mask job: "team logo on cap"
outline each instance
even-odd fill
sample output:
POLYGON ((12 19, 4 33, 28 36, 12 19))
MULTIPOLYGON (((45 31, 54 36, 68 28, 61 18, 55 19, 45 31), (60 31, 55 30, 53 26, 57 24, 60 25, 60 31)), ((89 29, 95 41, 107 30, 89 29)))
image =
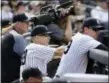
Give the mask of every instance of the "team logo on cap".
POLYGON ((100 24, 100 22, 101 21, 97 20, 97 23, 100 24))

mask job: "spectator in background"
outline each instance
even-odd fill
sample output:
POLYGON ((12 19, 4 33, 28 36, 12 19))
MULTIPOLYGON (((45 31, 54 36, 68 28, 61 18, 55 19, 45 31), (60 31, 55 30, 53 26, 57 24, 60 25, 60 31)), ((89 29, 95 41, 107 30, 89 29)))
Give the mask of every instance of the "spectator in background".
POLYGON ((41 4, 45 3, 43 2, 45 1, 31 1, 30 3, 29 10, 30 8, 30 13, 37 15, 39 15, 40 14, 41 4))
POLYGON ((22 2, 18 2, 16 6, 16 10, 15 14, 20 14, 25 12, 25 4, 22 2))
POLYGON ((102 22, 108 22, 108 15, 109 5, 108 7, 109 3, 108 5, 108 0, 99 0, 98 5, 96 8, 91 11, 91 16, 96 19, 100 20, 102 22))
POLYGON ((73 2, 72 6, 74 6, 74 10, 76 15, 84 15, 85 8, 82 3, 81 0, 73 0, 73 2))
POLYGON ((9 25, 9 24, 13 17, 13 14, 10 6, 7 0, 6 2, 2 2, 1 9, 1 17, 0 15, 1 19, 1 26, 4 27, 8 25, 9 25))
POLYGON ((74 23, 75 29, 74 27, 74 31, 73 29, 74 33, 81 32, 82 31, 82 27, 83 19, 79 19, 81 20, 76 20, 74 23))
POLYGON ((9 1, 5 2, 2 2, 2 8, 1 6, 2 12, 1 10, 2 16, 2 18, 1 16, 2 20, 12 20, 13 16, 13 14, 8 2, 9 1))
POLYGON ((16 23, 13 25, 13 29, 7 33, 3 36, 1 46, 2 44, 1 53, 2 51, 1 58, 1 72, 2 70, 1 75, 1 82, 4 83, 8 83, 6 82, 10 83, 10 82, 19 78, 20 67, 21 63, 20 59, 26 45, 27 44, 25 40, 22 35, 24 33, 28 31, 29 21, 25 14, 17 14, 19 15, 15 15, 13 19, 13 23, 16 23))
POLYGON ((81 2, 81 0, 73 0, 72 7, 73 5, 74 14, 72 19, 73 21, 82 20, 85 18, 85 8, 81 2))

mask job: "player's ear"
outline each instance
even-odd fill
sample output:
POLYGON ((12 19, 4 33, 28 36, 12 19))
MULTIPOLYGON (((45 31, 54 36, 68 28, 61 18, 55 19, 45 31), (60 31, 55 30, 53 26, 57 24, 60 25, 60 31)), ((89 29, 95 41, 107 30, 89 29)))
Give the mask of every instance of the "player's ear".
POLYGON ((35 38, 35 36, 33 36, 32 38, 31 36, 31 41, 34 42, 35 38))
POLYGON ((84 33, 86 33, 87 35, 89 28, 88 27, 84 27, 84 33))
POLYGON ((36 39, 39 39, 39 36, 35 36, 36 39))

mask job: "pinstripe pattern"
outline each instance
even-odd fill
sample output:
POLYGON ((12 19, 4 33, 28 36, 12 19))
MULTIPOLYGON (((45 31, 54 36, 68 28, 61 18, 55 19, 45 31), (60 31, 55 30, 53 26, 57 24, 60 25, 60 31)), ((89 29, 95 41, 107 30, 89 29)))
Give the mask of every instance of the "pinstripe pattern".
POLYGON ((72 43, 68 52, 62 56, 59 66, 57 70, 56 75, 59 75, 60 76, 67 73, 85 73, 88 61, 86 54, 89 50, 95 48, 99 45, 100 45, 100 42, 97 41, 91 37, 86 35, 80 34, 82 33, 77 33, 76 35, 72 37, 73 42, 72 43))
POLYGON ((20 70, 20 80, 22 78, 21 75, 22 71, 27 68, 30 67, 34 67, 32 68, 36 67, 39 68, 40 71, 44 74, 48 73, 47 72, 46 68, 47 70, 47 65, 48 63, 52 58, 54 54, 55 50, 56 49, 45 46, 32 43, 32 44, 29 45, 25 48, 29 51, 27 51, 26 59, 26 63, 23 65, 21 65, 20 70))

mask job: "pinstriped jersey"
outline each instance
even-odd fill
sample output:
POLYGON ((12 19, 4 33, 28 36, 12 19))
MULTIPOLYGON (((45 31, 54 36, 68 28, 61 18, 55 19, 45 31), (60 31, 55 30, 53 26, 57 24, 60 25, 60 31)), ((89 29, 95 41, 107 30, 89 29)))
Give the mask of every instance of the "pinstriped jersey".
POLYGON ((67 73, 84 73, 86 72, 86 68, 88 63, 87 52, 91 49, 95 48, 99 45, 102 44, 91 37, 87 35, 84 35, 80 33, 76 33, 78 34, 74 34, 76 35, 72 37, 72 41, 68 44, 67 48, 66 48, 62 57, 56 73, 56 75, 59 75, 60 76, 67 73))
POLYGON ((21 75, 23 70, 29 67, 36 68, 38 68, 43 74, 47 74, 47 65, 49 61, 51 61, 55 51, 55 48, 53 48, 46 46, 33 43, 32 43, 26 47, 25 51, 22 56, 21 63, 22 61, 21 65, 22 64, 20 68, 20 78, 21 80, 21 75))

